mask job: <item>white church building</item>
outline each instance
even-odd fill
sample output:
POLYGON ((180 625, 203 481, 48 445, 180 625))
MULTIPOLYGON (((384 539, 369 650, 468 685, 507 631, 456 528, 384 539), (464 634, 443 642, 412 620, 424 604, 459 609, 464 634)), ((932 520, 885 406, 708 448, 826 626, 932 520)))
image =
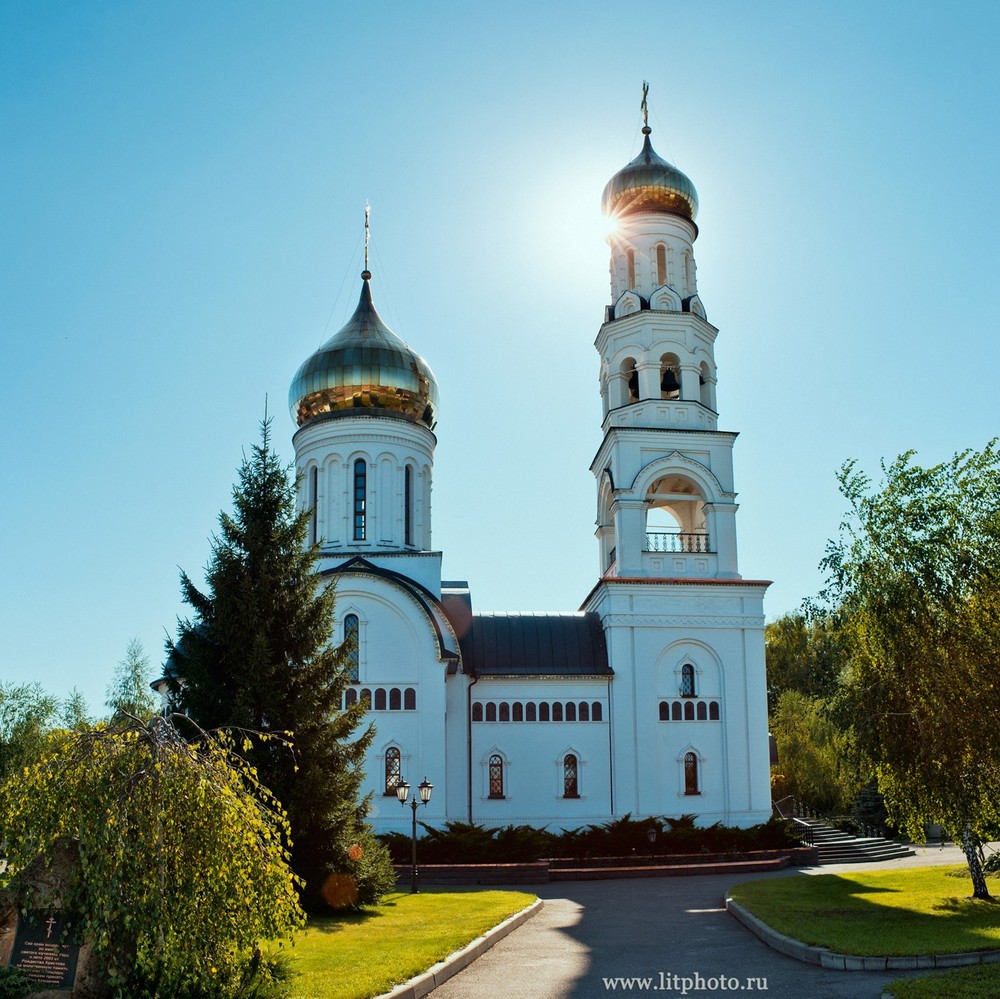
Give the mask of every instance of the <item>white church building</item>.
POLYGON ((618 222, 610 241, 611 300, 597 334, 603 440, 593 461, 599 572, 578 610, 564 613, 477 612, 468 582, 441 579, 442 554, 432 544, 432 487, 439 388, 429 365, 385 325, 374 305, 369 271, 363 271, 359 304, 346 325, 301 365, 289 391, 302 507, 311 511, 311 537, 320 544, 319 574, 336 580, 336 638, 356 637, 357 653, 346 703, 365 700, 378 732, 365 765, 376 831, 410 829, 393 791, 401 776, 414 786, 426 776, 434 785, 433 797, 418 818, 438 827, 448 820, 571 828, 623 816, 698 814, 700 823, 755 824, 771 814, 765 684, 763 599, 768 581, 742 579, 738 569, 732 449, 737 435, 718 426, 713 328, 697 292, 695 258, 697 195, 690 179, 654 152, 647 123, 642 152, 610 179, 603 193, 603 211, 618 222))

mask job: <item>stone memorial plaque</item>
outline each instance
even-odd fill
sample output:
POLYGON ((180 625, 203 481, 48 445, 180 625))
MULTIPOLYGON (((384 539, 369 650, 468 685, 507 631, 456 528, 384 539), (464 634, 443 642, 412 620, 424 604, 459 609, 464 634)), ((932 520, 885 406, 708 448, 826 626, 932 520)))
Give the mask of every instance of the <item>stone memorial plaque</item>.
POLYGON ((19 917, 9 964, 20 968, 38 984, 52 990, 70 990, 74 987, 79 949, 77 945, 63 941, 63 922, 60 916, 38 913, 25 918, 19 917))

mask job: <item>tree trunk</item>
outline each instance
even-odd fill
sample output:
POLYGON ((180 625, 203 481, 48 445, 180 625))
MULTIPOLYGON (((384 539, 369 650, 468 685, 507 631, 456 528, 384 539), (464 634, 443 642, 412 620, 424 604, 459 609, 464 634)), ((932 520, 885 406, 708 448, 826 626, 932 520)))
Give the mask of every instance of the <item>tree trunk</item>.
POLYGON ((988 888, 978 850, 978 845, 972 833, 970 824, 966 823, 963 829, 962 838, 962 848, 966 858, 973 887, 973 898, 978 899, 993 901, 988 888))

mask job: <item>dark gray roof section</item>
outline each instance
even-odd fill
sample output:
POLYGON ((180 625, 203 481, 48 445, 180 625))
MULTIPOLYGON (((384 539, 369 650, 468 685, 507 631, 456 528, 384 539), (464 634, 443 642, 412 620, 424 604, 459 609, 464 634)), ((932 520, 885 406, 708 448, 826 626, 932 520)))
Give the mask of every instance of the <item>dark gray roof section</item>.
POLYGON ((472 615, 471 626, 460 640, 464 672, 484 676, 605 676, 614 673, 609 666, 605 638, 598 616, 592 613, 478 613, 472 615))

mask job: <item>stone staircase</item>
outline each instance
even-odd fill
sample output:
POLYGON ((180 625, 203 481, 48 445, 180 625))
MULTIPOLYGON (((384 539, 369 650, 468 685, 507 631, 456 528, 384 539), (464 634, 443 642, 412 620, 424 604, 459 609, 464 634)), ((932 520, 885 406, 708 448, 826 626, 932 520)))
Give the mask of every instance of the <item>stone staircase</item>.
POLYGON ((792 820, 807 831, 806 842, 817 848, 820 865, 847 863, 877 862, 915 855, 910 847, 877 836, 861 837, 846 833, 819 819, 796 816, 792 820))

